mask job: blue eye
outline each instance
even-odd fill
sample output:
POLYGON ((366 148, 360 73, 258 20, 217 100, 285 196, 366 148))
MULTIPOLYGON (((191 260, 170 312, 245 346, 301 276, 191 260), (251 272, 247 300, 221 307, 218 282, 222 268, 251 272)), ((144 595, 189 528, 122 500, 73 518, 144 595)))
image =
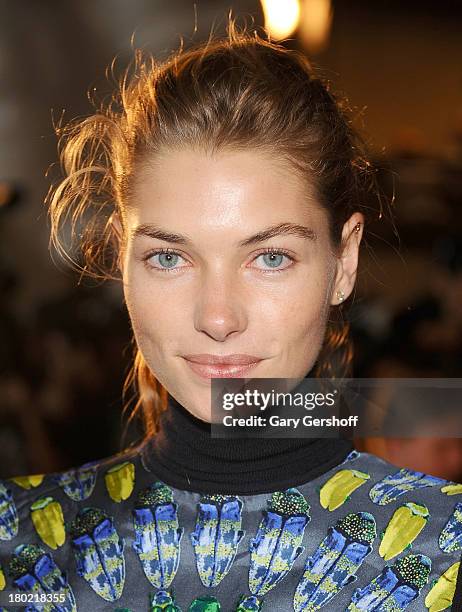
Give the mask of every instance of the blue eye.
POLYGON ((175 253, 159 253, 159 262, 163 267, 164 265, 168 268, 170 268, 174 267, 178 259, 178 255, 175 253))
POLYGON ((265 271, 283 272, 287 268, 292 267, 289 265, 283 268, 279 268, 285 256, 289 261, 293 262, 294 258, 290 256, 287 252, 281 249, 269 248, 265 252, 260 254, 255 258, 263 257, 265 262, 269 267, 265 271))
POLYGON ((181 256, 177 253, 171 250, 167 249, 163 249, 155 251, 149 253, 143 258, 145 263, 149 268, 153 268, 162 272, 167 272, 176 271, 182 268, 174 267, 178 260, 181 256), (148 260, 158 256, 159 266, 150 264, 148 260))
POLYGON ((278 253, 265 253, 261 255, 260 255, 264 260, 266 264, 273 268, 278 268, 281 264, 284 256, 282 254, 278 253))

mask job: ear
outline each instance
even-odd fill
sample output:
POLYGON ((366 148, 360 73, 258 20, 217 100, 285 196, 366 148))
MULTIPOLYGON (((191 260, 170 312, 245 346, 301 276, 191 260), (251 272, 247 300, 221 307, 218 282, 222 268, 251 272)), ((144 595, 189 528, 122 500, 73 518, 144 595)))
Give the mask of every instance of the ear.
POLYGON ((123 276, 123 235, 124 233, 122 223, 118 212, 114 211, 109 218, 109 222, 112 227, 114 239, 114 247, 118 255, 117 265, 123 276))
POLYGON ((365 219, 363 213, 355 212, 343 226, 341 242, 342 242, 341 251, 340 255, 337 260, 336 275, 332 290, 331 299, 331 305, 337 305, 347 299, 353 290, 356 280, 358 263, 359 247, 362 236, 365 219))

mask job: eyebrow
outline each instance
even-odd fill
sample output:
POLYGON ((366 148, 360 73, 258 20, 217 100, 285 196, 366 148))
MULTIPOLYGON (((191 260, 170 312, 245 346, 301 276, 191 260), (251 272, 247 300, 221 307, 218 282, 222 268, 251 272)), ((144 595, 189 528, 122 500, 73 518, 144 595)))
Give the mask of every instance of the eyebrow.
MULTIPOLYGON (((241 248, 265 241, 273 237, 280 235, 293 235, 308 240, 315 241, 317 237, 316 233, 312 229, 302 225, 287 222, 278 224, 268 227, 245 239, 238 242, 237 247, 241 248)), ((154 224, 140 224, 132 233, 133 238, 144 236, 157 239, 176 244, 186 245, 192 244, 193 240, 189 236, 170 232, 154 224)))

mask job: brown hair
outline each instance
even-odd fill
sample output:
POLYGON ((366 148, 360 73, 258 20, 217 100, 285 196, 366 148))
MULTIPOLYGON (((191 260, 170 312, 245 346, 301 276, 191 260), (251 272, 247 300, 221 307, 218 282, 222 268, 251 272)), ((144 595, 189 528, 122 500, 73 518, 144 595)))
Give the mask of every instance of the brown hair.
MULTIPOLYGON (((254 32, 238 31, 233 18, 229 18, 226 37, 211 39, 184 52, 182 47, 163 62, 158 62, 149 53, 135 50, 132 74, 127 68, 112 99, 87 118, 73 120, 63 127, 54 127, 59 138, 60 159, 66 176, 47 196, 51 226, 50 242, 80 273, 103 279, 114 278, 123 240, 115 234, 110 215, 118 213, 123 226, 124 212, 130 201, 135 174, 146 160, 162 147, 188 147, 210 152, 255 147, 283 158, 315 191, 319 202, 328 213, 332 245, 340 250, 342 226, 353 212, 360 210, 367 220, 374 209, 368 205, 370 191, 375 189, 374 171, 364 153, 364 146, 352 125, 346 102, 333 94, 328 83, 317 74, 303 54, 267 40, 254 32), (71 256, 59 237, 61 226, 69 216, 71 220, 71 236, 77 239, 84 265, 71 256)), ((149 369, 138 348, 134 344, 134 361, 123 388, 124 397, 128 389, 134 389, 136 402, 130 418, 141 411, 147 437, 157 432, 159 414, 166 406, 167 392, 149 369)), ((316 377, 348 376, 353 354, 342 306, 331 309, 324 342, 314 370, 316 377)))

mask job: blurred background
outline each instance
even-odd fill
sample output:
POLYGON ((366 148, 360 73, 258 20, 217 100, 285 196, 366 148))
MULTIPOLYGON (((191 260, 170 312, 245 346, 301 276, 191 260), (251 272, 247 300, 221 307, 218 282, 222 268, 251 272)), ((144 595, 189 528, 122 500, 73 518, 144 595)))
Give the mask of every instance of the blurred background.
MULTIPOLYGON (((284 39, 288 47, 301 49, 332 83, 336 91, 346 95, 354 111, 356 125, 365 135, 380 171, 378 179, 386 197, 393 198, 399 238, 385 220, 371 228, 370 247, 362 250, 357 290, 350 314, 355 349, 354 376, 359 377, 458 377, 462 369, 462 36, 462 3, 455 0, 407 0, 272 0, 103 0, 58 2, 50 0, 0 0, 0 405, 0 477, 65 469, 119 451, 123 429, 121 388, 132 357, 130 328, 119 285, 82 281, 48 251, 49 228, 43 201, 51 182, 46 172, 58 159, 52 118, 69 120, 93 112, 87 94, 97 92, 99 100, 111 94, 114 84, 104 73, 115 57, 117 68, 124 69, 131 58, 131 40, 163 59, 184 38, 184 47, 207 38, 211 29, 224 34, 228 10, 255 28, 265 27, 275 40, 284 39)), ((462 479, 462 450, 460 438, 358 439, 359 448, 376 453, 397 464, 458 481, 462 479)), ((140 434, 139 426, 133 425, 126 442, 140 434)))

